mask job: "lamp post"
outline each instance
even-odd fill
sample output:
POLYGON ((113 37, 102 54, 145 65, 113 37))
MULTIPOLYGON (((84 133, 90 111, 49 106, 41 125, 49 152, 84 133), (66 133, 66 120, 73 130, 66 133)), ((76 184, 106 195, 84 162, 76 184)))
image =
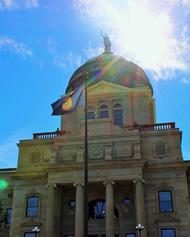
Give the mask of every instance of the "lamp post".
MULTIPOLYGON (((38 234, 40 231, 41 230, 37 227, 34 227, 32 230, 33 232, 38 234)), ((38 235, 37 234, 37 236, 38 236, 38 235)))
POLYGON ((136 231, 137 230, 139 234, 138 233, 138 237, 141 237, 141 232, 144 228, 144 226, 140 224, 139 223, 136 227, 136 231))

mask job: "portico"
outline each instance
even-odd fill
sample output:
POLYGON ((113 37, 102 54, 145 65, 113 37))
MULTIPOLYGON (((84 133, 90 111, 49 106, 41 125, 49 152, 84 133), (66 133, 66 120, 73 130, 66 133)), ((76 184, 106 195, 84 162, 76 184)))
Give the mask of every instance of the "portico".
MULTIPOLYGON (((112 237, 119 236, 123 236, 127 233, 136 233, 135 228, 137 221, 141 221, 145 227, 146 226, 144 196, 144 180, 142 179, 125 180, 106 180, 102 182, 97 182, 89 181, 89 201, 88 205, 89 209, 89 220, 88 224, 89 228, 89 236, 108 236, 112 237), (129 203, 125 205, 124 201, 127 197, 129 203)), ((48 190, 48 202, 55 203, 61 208, 61 223, 60 234, 63 236, 68 236, 83 237, 83 229, 84 225, 83 218, 83 198, 84 186, 82 182, 72 184, 57 184, 49 185, 48 190), (61 195, 59 199, 62 203, 56 203, 56 195, 61 195), (56 186, 63 191, 58 194, 56 186)), ((53 224, 56 220, 55 215, 52 214, 52 206, 49 204, 50 208, 47 214, 47 220, 53 224)), ((56 236, 53 229, 47 228, 48 236, 56 236)), ((146 232, 144 232, 142 237, 147 237, 146 232)))

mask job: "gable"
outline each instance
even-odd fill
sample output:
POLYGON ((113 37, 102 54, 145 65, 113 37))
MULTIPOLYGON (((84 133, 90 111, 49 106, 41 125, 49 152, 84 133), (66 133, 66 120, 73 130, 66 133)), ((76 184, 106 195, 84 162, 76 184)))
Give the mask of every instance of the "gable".
POLYGON ((91 96, 104 95, 119 94, 128 92, 130 89, 126 87, 112 83, 104 81, 100 81, 102 82, 99 82, 92 86, 88 88, 88 95, 91 96))

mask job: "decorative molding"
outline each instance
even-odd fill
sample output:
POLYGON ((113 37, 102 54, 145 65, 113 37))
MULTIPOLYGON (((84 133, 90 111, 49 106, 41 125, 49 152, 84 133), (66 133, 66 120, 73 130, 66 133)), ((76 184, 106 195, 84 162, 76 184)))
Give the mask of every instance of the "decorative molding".
POLYGON ((93 145, 95 144, 89 146, 89 158, 92 159, 103 159, 104 155, 104 146, 102 145, 93 145))
POLYGON ((83 162, 84 154, 84 148, 80 147, 79 149, 78 147, 77 154, 77 162, 83 162))
POLYGON ((119 142, 121 143, 117 142, 119 143, 114 143, 114 148, 115 158, 127 158, 132 157, 132 144, 127 142, 119 142))
POLYGON ((85 183, 74 183, 73 185, 75 188, 79 185, 81 185, 83 188, 84 184, 85 183))
POLYGON ((66 161, 72 161, 76 158, 77 154, 77 148, 75 147, 71 147, 72 146, 68 147, 61 147, 59 150, 59 161, 63 162, 66 161))
POLYGON ((140 159, 141 158, 140 145, 140 140, 139 143, 134 143, 134 159, 140 159))
POLYGON ((32 189, 29 194, 30 195, 36 195, 37 194, 36 189, 32 189))
POLYGON ((22 226, 41 226, 42 224, 42 223, 33 219, 33 217, 30 218, 30 219, 20 224, 22 226))
POLYGON ((169 214, 164 214, 164 215, 156 219, 155 218, 155 222, 178 222, 181 220, 179 219, 174 217, 169 214))
POLYGON ((115 186, 115 181, 111 180, 107 180, 109 181, 104 181, 103 184, 105 186, 108 184, 110 184, 114 186, 115 186))
POLYGON ((145 183, 145 179, 140 178, 142 179, 137 179, 133 180, 133 183, 136 184, 137 182, 141 182, 143 185, 145 183))
POLYGON ((107 144, 105 147, 105 160, 112 160, 112 144, 107 144))
POLYGON ((163 190, 167 190, 169 188, 167 183, 163 182, 165 183, 161 183, 160 188, 163 190))

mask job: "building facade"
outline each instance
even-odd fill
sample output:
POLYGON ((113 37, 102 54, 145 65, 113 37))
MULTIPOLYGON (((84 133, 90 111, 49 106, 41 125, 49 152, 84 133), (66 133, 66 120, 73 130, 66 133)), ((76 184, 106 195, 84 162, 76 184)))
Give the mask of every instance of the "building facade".
MULTIPOLYGON (((105 48, 105 52, 101 55, 88 61, 74 72, 69 82, 66 92, 70 92, 84 82, 87 71, 89 76, 88 83, 88 168, 88 211, 89 219, 88 224, 89 236, 94 237, 133 237, 138 236, 138 232, 135 228, 137 224, 142 224, 144 228, 141 233, 142 237, 190 237, 190 200, 189 196, 190 184, 189 173, 190 162, 183 161, 181 149, 181 138, 182 134, 173 122, 156 124, 155 104, 152 87, 148 78, 143 70, 135 64, 113 53, 105 48)), ((35 134, 31 140, 21 140, 18 145, 19 149, 18 167, 14 169, 0 169, 0 180, 4 180, 8 185, 0 190, 0 237, 73 237, 83 237, 84 148, 84 106, 80 105, 71 113, 61 116, 61 128, 54 132, 35 134), (37 233, 32 231, 36 226, 41 230, 37 233)))

